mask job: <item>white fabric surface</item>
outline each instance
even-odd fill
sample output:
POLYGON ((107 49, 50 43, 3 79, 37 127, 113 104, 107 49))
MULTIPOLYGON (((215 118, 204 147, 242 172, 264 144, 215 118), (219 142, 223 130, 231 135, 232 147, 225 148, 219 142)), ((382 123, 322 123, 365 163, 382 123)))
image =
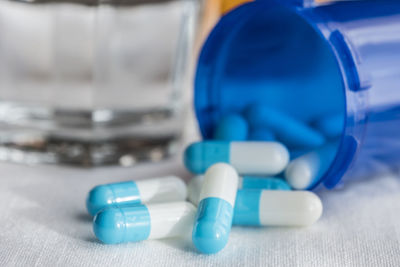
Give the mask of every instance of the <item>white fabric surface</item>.
POLYGON ((343 189, 331 191, 323 190, 318 192, 324 204, 324 212, 320 221, 310 228, 256 228, 234 227, 227 247, 217 255, 200 255, 194 250, 189 238, 185 240, 176 239, 148 241, 134 244, 108 245, 101 244, 92 233, 91 219, 85 208, 85 198, 88 191, 97 184, 173 174, 188 178, 189 174, 183 169, 179 158, 158 164, 149 164, 131 168, 111 168, 83 169, 49 166, 23 166, 4 163, 0 165, 0 266, 194 266, 370 266, 400 266, 400 174, 387 174, 347 183, 343 189))
POLYGON ((4 163, 0 164, 0 266, 181 266, 398 266, 400 262, 400 181, 398 175, 389 174, 347 183, 345 187, 339 190, 331 191, 322 190, 318 192, 324 204, 324 212, 320 222, 309 228, 233 228, 228 247, 218 254, 209 256, 196 253, 189 240, 183 241, 178 239, 149 241, 134 244, 104 245, 97 241, 92 232, 91 219, 85 212, 85 194, 96 184, 168 174, 174 174, 189 177, 177 159, 159 164, 150 164, 132 168, 100 168, 91 170, 49 166, 22 166, 4 163))

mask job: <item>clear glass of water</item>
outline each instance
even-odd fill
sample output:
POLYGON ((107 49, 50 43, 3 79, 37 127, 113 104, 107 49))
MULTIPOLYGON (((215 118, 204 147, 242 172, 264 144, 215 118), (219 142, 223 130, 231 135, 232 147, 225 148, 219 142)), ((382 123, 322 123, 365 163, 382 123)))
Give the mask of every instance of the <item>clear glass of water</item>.
POLYGON ((0 0, 0 160, 31 163, 41 162, 50 163, 63 163, 79 165, 97 165, 114 164, 131 165, 141 161, 157 161, 174 153, 181 138, 185 92, 191 89, 187 80, 198 6, 197 0, 119 0, 101 1, 93 0, 47 1, 35 0, 27 2, 0 0))

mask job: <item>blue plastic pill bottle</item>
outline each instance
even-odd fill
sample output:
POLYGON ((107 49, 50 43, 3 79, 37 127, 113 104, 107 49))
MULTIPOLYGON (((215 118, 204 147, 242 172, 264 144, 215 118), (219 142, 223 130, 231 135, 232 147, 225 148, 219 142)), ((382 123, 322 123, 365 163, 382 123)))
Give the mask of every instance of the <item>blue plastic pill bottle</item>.
POLYGON ((222 17, 207 39, 199 57, 195 81, 195 110, 203 138, 210 139, 216 124, 221 117, 232 112, 242 112, 249 104, 258 103, 282 110, 294 118, 310 124, 317 119, 332 114, 339 114, 343 119, 342 133, 339 138, 335 157, 318 183, 332 188, 349 178, 379 171, 374 165, 369 164, 370 160, 379 160, 392 167, 398 166, 400 162, 400 0, 379 0, 347 1, 317 6, 313 6, 312 1, 288 0, 257 0, 242 5, 222 17))

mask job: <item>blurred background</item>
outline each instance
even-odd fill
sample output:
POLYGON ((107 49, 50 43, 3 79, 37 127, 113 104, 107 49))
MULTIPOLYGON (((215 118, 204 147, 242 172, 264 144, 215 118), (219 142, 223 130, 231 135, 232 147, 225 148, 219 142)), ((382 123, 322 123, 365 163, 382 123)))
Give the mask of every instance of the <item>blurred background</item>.
POLYGON ((156 161, 175 153, 182 135, 184 99, 189 90, 188 82, 195 29, 200 3, 196 0, 169 0, 147 1, 134 0, 120 1, 9 1, 1 0, 0 5, 0 102, 0 159, 28 163, 44 162, 49 163, 65 163, 85 166, 111 164, 131 165, 141 161, 156 161))
POLYGON ((26 1, 0 0, 0 130, 0 160, 28 163, 58 163, 85 166, 116 164, 127 166, 144 161, 157 161, 177 153, 181 144, 187 111, 190 110, 193 72, 198 53, 204 40, 221 15, 238 5, 251 0, 109 0, 104 1, 90 0, 30 0, 26 1))

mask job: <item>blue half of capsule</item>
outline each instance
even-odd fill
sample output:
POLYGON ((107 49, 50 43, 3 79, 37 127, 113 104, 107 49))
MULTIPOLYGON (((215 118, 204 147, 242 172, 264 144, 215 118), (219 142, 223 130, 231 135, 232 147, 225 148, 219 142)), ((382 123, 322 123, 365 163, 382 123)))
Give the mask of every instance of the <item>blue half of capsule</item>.
POLYGON ((233 225, 260 226, 259 207, 262 190, 238 190, 237 192, 234 210, 233 225))
POLYGON ((224 163, 229 163, 230 159, 230 142, 224 141, 205 141, 203 142, 198 142, 194 143, 187 147, 184 153, 184 164, 188 170, 195 174, 200 174, 204 173, 207 169, 209 167, 215 163, 219 162, 224 163))
POLYGON ((145 205, 137 205, 123 208, 114 207, 107 208, 96 214, 93 223, 93 230, 97 238, 104 243, 109 244, 113 244, 129 242, 136 242, 148 239, 151 228, 151 220, 149 212, 145 205))
POLYGON ((210 197, 202 200, 199 204, 192 235, 192 239, 195 246, 199 251, 205 254, 213 254, 218 252, 224 248, 228 241, 232 223, 233 213, 233 208, 230 203, 223 199, 210 197))
POLYGON ((133 181, 124 182, 102 185, 96 186, 90 191, 86 200, 86 206, 89 213, 93 216, 102 209, 106 207, 114 206, 121 202, 125 204, 137 204, 141 202, 140 197, 140 193, 138 189, 137 184, 133 181))
POLYGON ((265 177, 247 176, 243 176, 242 183, 242 188, 247 189, 255 189, 276 190, 291 190, 291 188, 289 184, 285 181, 283 179, 271 177, 265 177))

